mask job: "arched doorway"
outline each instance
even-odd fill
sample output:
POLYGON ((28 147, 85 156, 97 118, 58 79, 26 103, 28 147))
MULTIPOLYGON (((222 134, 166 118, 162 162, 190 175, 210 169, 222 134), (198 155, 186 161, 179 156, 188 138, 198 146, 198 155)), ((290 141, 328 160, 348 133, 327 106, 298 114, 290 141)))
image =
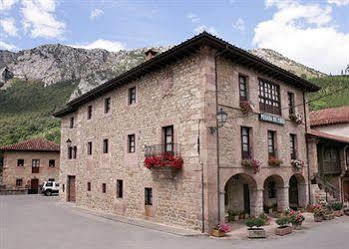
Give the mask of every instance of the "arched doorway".
POLYGON ((274 175, 267 177, 264 182, 263 200, 264 206, 264 210, 265 212, 269 212, 270 210, 282 212, 288 205, 288 204, 285 200, 284 182, 281 176, 277 175, 274 175))
POLYGON ((307 197, 307 192, 306 183, 304 177, 300 174, 296 174, 292 175, 289 181, 289 207, 296 210, 300 208, 304 208, 306 205, 307 200, 306 195, 307 197))
POLYGON ((233 176, 226 182, 224 190, 225 192, 224 200, 225 208, 225 212, 232 211, 238 213, 243 212, 246 214, 254 215, 255 211, 255 198, 256 198, 254 193, 257 189, 257 185, 254 179, 250 176, 246 174, 240 173, 242 174, 237 174, 233 176))

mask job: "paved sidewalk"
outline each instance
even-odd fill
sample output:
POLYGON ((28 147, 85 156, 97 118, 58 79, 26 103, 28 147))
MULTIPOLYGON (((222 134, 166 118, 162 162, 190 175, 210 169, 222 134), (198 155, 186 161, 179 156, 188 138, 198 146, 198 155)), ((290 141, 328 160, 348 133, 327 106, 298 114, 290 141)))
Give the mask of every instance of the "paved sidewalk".
POLYGON ((185 229, 177 227, 169 226, 154 222, 141 219, 125 217, 123 216, 113 214, 113 215, 97 211, 79 207, 71 203, 67 203, 59 202, 58 206, 59 205, 86 213, 87 214, 93 215, 110 220, 114 221, 128 224, 144 228, 150 229, 167 233, 182 236, 190 236, 194 237, 204 236, 208 236, 207 234, 192 230, 185 229))
POLYGON ((211 237, 182 236, 162 231, 145 228, 147 226, 132 225, 87 212, 80 209, 63 205, 54 198, 41 196, 0 196, 0 249, 47 249, 51 248, 58 249, 174 249, 210 249, 214 248, 225 249, 274 249, 278 248, 287 249, 309 249, 313 248, 320 249, 346 249, 348 245, 349 217, 345 217, 325 222, 310 229, 305 229, 283 237, 272 237, 260 240, 237 239, 229 238, 219 239, 211 237))

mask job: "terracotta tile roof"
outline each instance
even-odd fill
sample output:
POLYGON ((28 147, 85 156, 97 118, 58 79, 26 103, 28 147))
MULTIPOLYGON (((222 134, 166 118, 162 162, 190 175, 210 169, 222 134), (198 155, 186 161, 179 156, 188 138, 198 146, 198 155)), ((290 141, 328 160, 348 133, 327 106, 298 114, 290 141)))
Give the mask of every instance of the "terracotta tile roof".
POLYGON ((16 144, 0 147, 0 151, 33 151, 52 152, 59 152, 60 150, 60 146, 53 142, 40 138, 36 138, 38 139, 33 139, 22 142, 16 144))
POLYGON ((334 135, 327 133, 323 132, 313 129, 311 129, 308 133, 308 135, 310 135, 318 137, 327 139, 349 144, 349 137, 340 136, 334 135))
POLYGON ((345 123, 349 123, 349 106, 342 106, 344 107, 332 108, 325 109, 318 111, 310 112, 310 125, 314 127, 317 126, 329 125, 336 124, 345 123))

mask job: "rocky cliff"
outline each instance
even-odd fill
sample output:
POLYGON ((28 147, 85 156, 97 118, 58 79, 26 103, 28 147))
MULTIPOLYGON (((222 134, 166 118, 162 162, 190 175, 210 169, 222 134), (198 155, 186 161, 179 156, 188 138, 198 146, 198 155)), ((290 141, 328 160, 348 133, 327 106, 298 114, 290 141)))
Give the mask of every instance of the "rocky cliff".
MULTIPOLYGON (((47 86, 61 82, 71 82, 77 85, 77 89, 73 92, 72 98, 84 93, 106 81, 135 66, 143 62, 145 59, 144 53, 148 48, 135 49, 127 51, 111 52, 101 49, 96 49, 90 50, 74 48, 68 46, 57 44, 49 44, 40 46, 32 49, 16 52, 12 52, 0 50, 0 87, 5 88, 11 85, 11 79, 18 78, 27 81, 41 81, 47 86)), ((293 73, 303 77, 317 77, 323 75, 322 73, 291 60, 272 50, 264 49, 255 49, 250 52, 293 73)), ((161 53, 169 47, 161 47, 157 48, 161 53)))

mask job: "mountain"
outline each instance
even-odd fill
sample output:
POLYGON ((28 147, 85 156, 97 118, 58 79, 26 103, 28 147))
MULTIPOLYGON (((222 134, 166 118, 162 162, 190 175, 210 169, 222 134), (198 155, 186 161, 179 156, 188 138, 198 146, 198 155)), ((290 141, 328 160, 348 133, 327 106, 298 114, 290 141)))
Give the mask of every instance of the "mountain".
MULTIPOLYGON (((57 83, 70 81, 77 85, 77 90, 73 93, 72 98, 80 95, 127 70, 145 61, 145 57, 144 53, 148 48, 135 49, 127 51, 111 52, 101 49, 86 50, 58 44, 49 44, 40 46, 32 49, 20 51, 16 53, 7 51, 0 50, 0 86, 4 89, 10 86, 12 78, 21 79, 27 81, 42 81, 46 87, 57 83)), ((266 49, 255 49, 250 51, 251 53, 294 73, 300 76, 309 78, 314 77, 324 76, 324 74, 287 58, 280 54, 272 50, 266 49)), ((170 48, 168 47, 158 47, 157 49, 162 52, 170 48)))
POLYGON ((290 59, 275 51, 270 49, 266 49, 260 48, 259 49, 255 49, 248 51, 251 53, 263 59, 286 70, 303 78, 310 78, 326 76, 326 74, 306 66, 302 64, 290 59))

